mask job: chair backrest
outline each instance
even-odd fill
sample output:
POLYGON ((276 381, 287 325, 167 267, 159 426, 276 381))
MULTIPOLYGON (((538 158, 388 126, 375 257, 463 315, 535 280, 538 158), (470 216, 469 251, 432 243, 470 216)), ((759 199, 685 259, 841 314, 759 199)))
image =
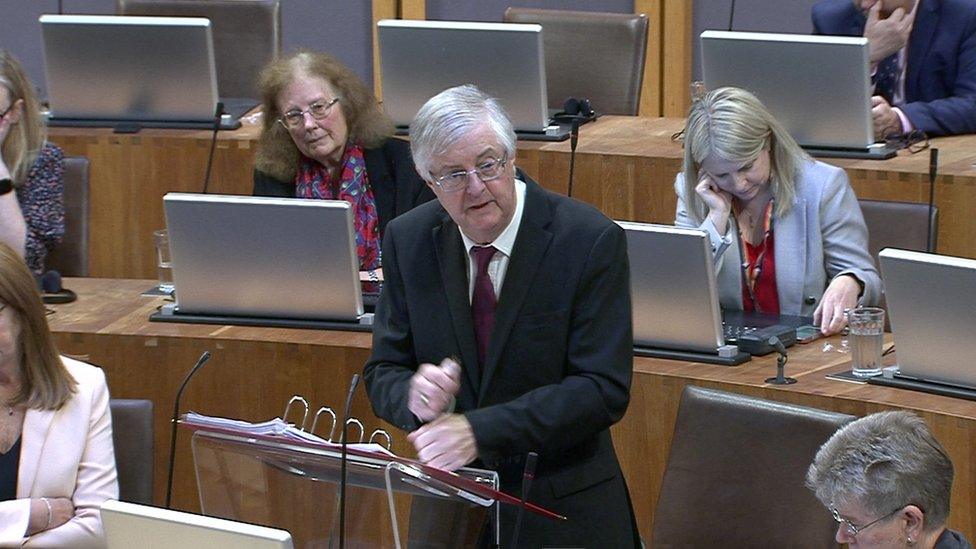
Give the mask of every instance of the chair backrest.
POLYGON ((830 514, 804 485, 806 472, 820 446, 841 426, 853 420, 853 416, 786 404, 687 385, 681 400, 669 457, 654 517, 651 546, 712 547, 836 547, 834 540, 835 524, 830 514))
POLYGON ((119 486, 119 501, 151 505, 153 496, 154 452, 153 405, 151 400, 110 399, 110 406, 112 417, 113 439, 119 486))
POLYGON ((261 98, 258 89, 258 79, 261 69, 269 62, 278 56, 281 48, 280 0, 117 0, 117 15, 175 16, 184 17, 205 17, 211 19, 219 93, 222 98, 261 98))
POLYGON ((89 160, 85 157, 65 157, 63 177, 65 216, 65 234, 62 240, 46 258, 45 269, 58 271, 62 276, 85 277, 89 276, 89 160))
POLYGON ((916 251, 932 252, 937 248, 938 208, 933 206, 930 213, 929 204, 890 201, 858 200, 869 232, 869 252, 876 262, 880 251, 888 246, 916 251))
POLYGON ((567 97, 588 98, 595 112, 603 114, 638 115, 647 44, 648 22, 647 15, 518 8, 509 7, 505 12, 504 21, 514 23, 536 23, 542 25, 545 53, 547 90, 550 108, 561 108, 567 97))

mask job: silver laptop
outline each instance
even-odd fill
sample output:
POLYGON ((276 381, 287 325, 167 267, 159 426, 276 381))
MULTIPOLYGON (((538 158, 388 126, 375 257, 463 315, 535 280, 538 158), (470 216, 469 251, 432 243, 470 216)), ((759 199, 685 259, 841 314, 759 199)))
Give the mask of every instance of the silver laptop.
POLYGON ((708 234, 701 230, 662 225, 616 221, 626 231, 631 274, 634 345, 716 354, 724 344, 722 321, 711 250, 708 234))
POLYGON ((363 313, 363 308, 351 206, 343 201, 167 193, 163 199, 172 257, 177 313, 185 314, 344 321, 356 321, 363 313))
POLYGON ((976 338, 972 337, 976 329, 976 260, 888 248, 880 252, 879 259, 886 290, 887 303, 899 369, 899 376, 960 386, 976 389, 976 338))
POLYGON ((207 18, 59 15, 40 16, 51 119, 53 123, 88 120, 103 121, 109 124, 127 121, 151 122, 178 121, 213 125, 218 94, 211 25, 207 18))
POLYGON ((177 547, 192 548, 235 549, 292 549, 293 543, 289 532, 282 530, 217 518, 112 500, 108 500, 101 506, 101 518, 109 549, 128 549, 137 547, 144 549, 160 549, 177 547))
POLYGON ((539 24, 518 24, 441 21, 383 20, 377 22, 384 108, 398 126, 408 127, 420 107, 430 98, 448 88, 465 84, 473 84, 499 100, 508 113, 517 131, 545 133, 549 121, 542 28, 539 24))
POLYGON ((862 37, 815 36, 808 35, 717 31, 709 30, 701 34, 702 70, 706 88, 710 90, 727 86, 739 87, 753 92, 800 144, 815 154, 848 151, 888 155, 883 144, 875 145, 870 107, 872 89, 868 66, 868 41, 862 37))

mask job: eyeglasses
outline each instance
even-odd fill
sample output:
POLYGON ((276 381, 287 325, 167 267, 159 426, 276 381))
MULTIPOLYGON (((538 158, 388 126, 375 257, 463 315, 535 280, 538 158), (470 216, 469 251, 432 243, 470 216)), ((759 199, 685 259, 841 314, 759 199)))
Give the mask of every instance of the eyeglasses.
POLYGON ((276 120, 289 130, 296 129, 303 125, 306 113, 310 114, 312 118, 317 120, 322 119, 328 116, 333 106, 338 102, 340 98, 336 97, 327 102, 323 103, 318 102, 311 104, 306 110, 292 110, 285 113, 276 120))
POLYGON ((874 520, 862 526, 857 526, 846 519, 841 517, 839 513, 835 507, 831 506, 829 508, 835 521, 839 524, 844 526, 847 532, 850 536, 855 537, 862 532, 871 526, 888 518, 901 510, 905 507, 904 505, 893 510, 885 515, 874 520))
POLYGON ((913 154, 926 150, 929 146, 929 142, 926 133, 920 130, 913 130, 906 134, 898 134, 885 138, 885 143, 891 147, 895 147, 899 150, 906 149, 913 154))
POLYGON ((507 163, 507 154, 500 159, 489 158, 481 163, 473 169, 469 170, 455 170, 439 177, 435 177, 435 182, 440 188, 446 192, 454 192, 466 188, 470 174, 475 174, 483 182, 494 180, 502 175, 504 168, 507 163))

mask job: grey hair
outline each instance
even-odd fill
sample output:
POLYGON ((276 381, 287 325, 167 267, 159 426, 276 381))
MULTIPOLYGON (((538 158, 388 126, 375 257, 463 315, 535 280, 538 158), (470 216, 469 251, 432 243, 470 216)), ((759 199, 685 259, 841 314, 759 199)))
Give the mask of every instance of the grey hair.
POLYGON ((792 207, 795 195, 795 181, 802 164, 811 160, 785 129, 753 94, 745 90, 732 87, 724 87, 709 92, 691 105, 684 133, 685 149, 683 165, 684 181, 683 194, 691 219, 700 224, 707 215, 707 207, 695 191, 695 187, 702 177, 701 164, 711 152, 727 161, 745 164, 754 161, 764 148, 770 148, 771 188, 775 201, 775 214, 781 218, 792 207))
POLYGON ((807 473, 806 484, 825 506, 844 503, 859 506, 875 516, 881 516, 892 511, 892 505, 917 505, 925 514, 924 531, 931 532, 943 527, 949 515, 951 489, 954 472, 952 463, 944 448, 933 436, 922 418, 907 411, 890 411, 873 414, 857 420, 841 428, 821 447, 807 473))
POLYGON ((434 156, 446 153, 448 149, 471 131, 486 122, 497 138, 508 158, 513 162, 516 154, 516 136, 512 123, 504 109, 496 99, 491 97, 473 85, 468 84, 447 89, 428 100, 420 109, 411 124, 411 150, 417 172, 426 180, 432 181, 433 175, 430 170, 430 164, 434 156))

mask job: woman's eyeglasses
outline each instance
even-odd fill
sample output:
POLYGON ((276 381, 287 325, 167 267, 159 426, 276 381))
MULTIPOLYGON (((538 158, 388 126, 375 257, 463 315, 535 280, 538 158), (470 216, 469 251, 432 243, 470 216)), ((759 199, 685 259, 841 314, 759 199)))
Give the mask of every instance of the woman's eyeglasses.
POLYGON ((328 116, 333 106, 341 99, 337 97, 329 101, 325 102, 318 102, 311 104, 306 110, 292 110, 285 113, 276 120, 289 130, 300 128, 303 125, 306 113, 311 115, 313 119, 319 120, 328 116))

